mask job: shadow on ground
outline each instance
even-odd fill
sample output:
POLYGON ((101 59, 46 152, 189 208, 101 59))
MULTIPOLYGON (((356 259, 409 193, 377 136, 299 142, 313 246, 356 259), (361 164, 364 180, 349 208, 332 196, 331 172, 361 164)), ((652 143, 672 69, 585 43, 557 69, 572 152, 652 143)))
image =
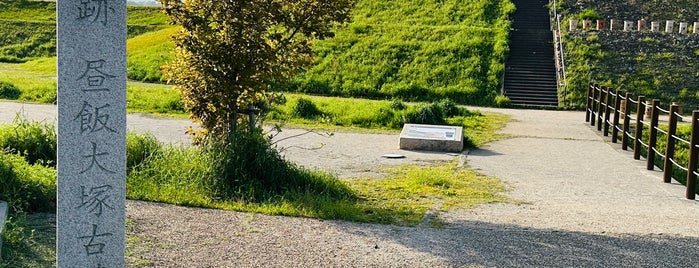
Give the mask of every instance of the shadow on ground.
POLYGON ((386 240, 393 241, 417 251, 441 258, 454 266, 533 267, 699 267, 699 238, 656 234, 657 235, 600 234, 555 230, 529 228, 511 225, 494 224, 485 222, 456 222, 445 228, 373 228, 371 232, 364 226, 357 226, 348 232, 360 235, 378 236, 386 240))

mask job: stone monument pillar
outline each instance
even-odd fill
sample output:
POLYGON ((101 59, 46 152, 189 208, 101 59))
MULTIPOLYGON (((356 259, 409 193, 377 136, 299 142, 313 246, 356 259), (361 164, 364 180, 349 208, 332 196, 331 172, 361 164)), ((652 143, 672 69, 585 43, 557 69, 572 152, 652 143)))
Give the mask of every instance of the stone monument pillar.
POLYGON ((596 22, 596 30, 598 31, 602 31, 606 29, 607 28, 606 24, 606 20, 602 19, 598 19, 596 22))
POLYGON ((679 25, 679 33, 682 34, 687 34, 688 30, 688 23, 684 22, 680 22, 679 25))
POLYGON ((583 30, 589 30, 591 29, 592 21, 590 20, 583 20, 583 30))
POLYGON ((617 25, 617 20, 613 19, 610 19, 609 24, 609 30, 611 31, 618 30, 617 26, 616 23, 617 25))
POLYGON ((698 34, 699 32, 699 22, 694 22, 693 27, 693 32, 694 34, 698 34))
POLYGON ((668 20, 666 21, 666 25, 665 32, 668 33, 673 33, 674 23, 674 21, 672 20, 668 20))
POLYGON ((577 31, 578 25, 578 20, 572 19, 569 22, 569 31, 572 32, 577 31))
POLYGON ((625 32, 632 31, 633 31, 634 22, 632 21, 624 21, 624 30, 625 32))
POLYGON ((65 1, 61 0, 57 2, 58 108, 58 145, 57 162, 58 176, 57 209, 57 268, 87 267, 92 268, 124 267, 125 239, 125 196, 126 160, 125 145, 126 123, 126 0, 81 0, 65 1))
POLYGON ((647 24, 646 20, 642 19, 640 20, 638 20, 637 25, 638 26, 637 28, 639 32, 642 32, 647 30, 647 24))
POLYGON ((654 21, 652 22, 651 23, 651 32, 660 32, 660 26, 659 22, 655 21, 654 21))

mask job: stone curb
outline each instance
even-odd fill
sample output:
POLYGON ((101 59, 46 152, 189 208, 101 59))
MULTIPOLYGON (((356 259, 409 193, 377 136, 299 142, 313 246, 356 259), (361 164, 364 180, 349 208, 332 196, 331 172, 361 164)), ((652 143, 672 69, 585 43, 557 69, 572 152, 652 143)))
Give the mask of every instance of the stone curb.
MULTIPOLYGON (((0 201, 0 253, 2 252, 2 236, 1 236, 4 230, 5 224, 6 218, 7 220, 8 210, 8 205, 5 201, 0 201)), ((2 256, 0 255, 0 260, 2 260, 2 256)))

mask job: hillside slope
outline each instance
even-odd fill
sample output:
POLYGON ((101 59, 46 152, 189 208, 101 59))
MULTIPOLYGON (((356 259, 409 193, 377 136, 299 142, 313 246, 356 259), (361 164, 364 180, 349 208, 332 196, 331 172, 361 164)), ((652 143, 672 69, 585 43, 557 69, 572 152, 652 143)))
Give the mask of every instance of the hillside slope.
MULTIPOLYGON (((316 63, 305 72, 290 81, 278 81, 275 89, 330 95, 382 98, 398 97, 408 100, 433 100, 448 98, 463 104, 491 105, 501 89, 505 58, 508 52, 509 16, 516 7, 508 0, 416 0, 408 1, 388 0, 384 1, 358 0, 351 23, 337 27, 335 38, 316 42, 314 49, 317 54, 316 63)), ((24 62, 38 58, 55 56, 55 2, 42 2, 9 1, 0 3, 0 36, 7 36, 0 43, 0 62, 24 62)), ((129 40, 128 57, 128 78, 135 80, 155 82, 163 80, 159 67, 172 58, 170 36, 175 30, 166 24, 166 16, 156 7, 130 7, 128 11, 129 40)))
POLYGON ((605 31, 588 31, 564 32, 566 51, 567 72, 569 80, 569 91, 568 100, 579 107, 584 105, 587 84, 591 81, 597 82, 616 90, 631 92, 635 96, 644 95, 649 99, 658 98, 666 108, 670 102, 677 101, 685 104, 685 111, 699 106, 699 34, 678 34, 678 22, 687 22, 691 25, 695 21, 699 21, 699 6, 694 2, 675 0, 654 0, 644 1, 630 0, 614 1, 564 0, 561 6, 561 12, 564 16, 564 25, 568 25, 568 20, 585 18, 594 19, 638 20, 645 19, 650 27, 651 21, 660 21, 663 29, 667 20, 675 20, 675 27, 672 33, 605 31))
MULTIPOLYGON (((43 57, 54 57, 56 53, 56 20, 55 13, 57 5, 53 2, 31 1, 12 1, 0 2, 0 36, 4 37, 0 39, 0 62, 20 63, 43 57)), ((131 38, 147 32, 158 30, 167 27, 166 16, 156 7, 146 7, 128 6, 128 36, 131 38)))
POLYGON ((506 17, 514 11, 514 5, 508 0, 433 0, 411 1, 387 0, 383 1, 359 0, 353 14, 353 22, 346 27, 337 29, 335 38, 316 43, 317 62, 311 69, 279 87, 289 90, 318 94, 380 98, 398 97, 410 100, 433 100, 447 97, 461 103, 478 104, 491 104, 494 97, 499 94, 508 44, 507 40, 510 24, 506 17))

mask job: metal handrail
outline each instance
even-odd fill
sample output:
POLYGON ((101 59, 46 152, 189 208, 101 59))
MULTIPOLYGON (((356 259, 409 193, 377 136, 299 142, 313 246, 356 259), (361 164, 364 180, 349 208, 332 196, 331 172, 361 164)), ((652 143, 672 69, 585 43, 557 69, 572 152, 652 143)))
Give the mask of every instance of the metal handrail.
POLYGON ((560 64, 560 68, 557 73, 558 82, 558 86, 563 88, 563 105, 567 107, 567 83, 566 68, 564 56, 564 46, 562 41, 561 26, 561 19, 562 15, 558 14, 557 5, 557 0, 553 0, 553 6, 554 18, 556 21, 556 27, 555 32, 554 30, 557 45, 557 49, 556 57, 560 64))

